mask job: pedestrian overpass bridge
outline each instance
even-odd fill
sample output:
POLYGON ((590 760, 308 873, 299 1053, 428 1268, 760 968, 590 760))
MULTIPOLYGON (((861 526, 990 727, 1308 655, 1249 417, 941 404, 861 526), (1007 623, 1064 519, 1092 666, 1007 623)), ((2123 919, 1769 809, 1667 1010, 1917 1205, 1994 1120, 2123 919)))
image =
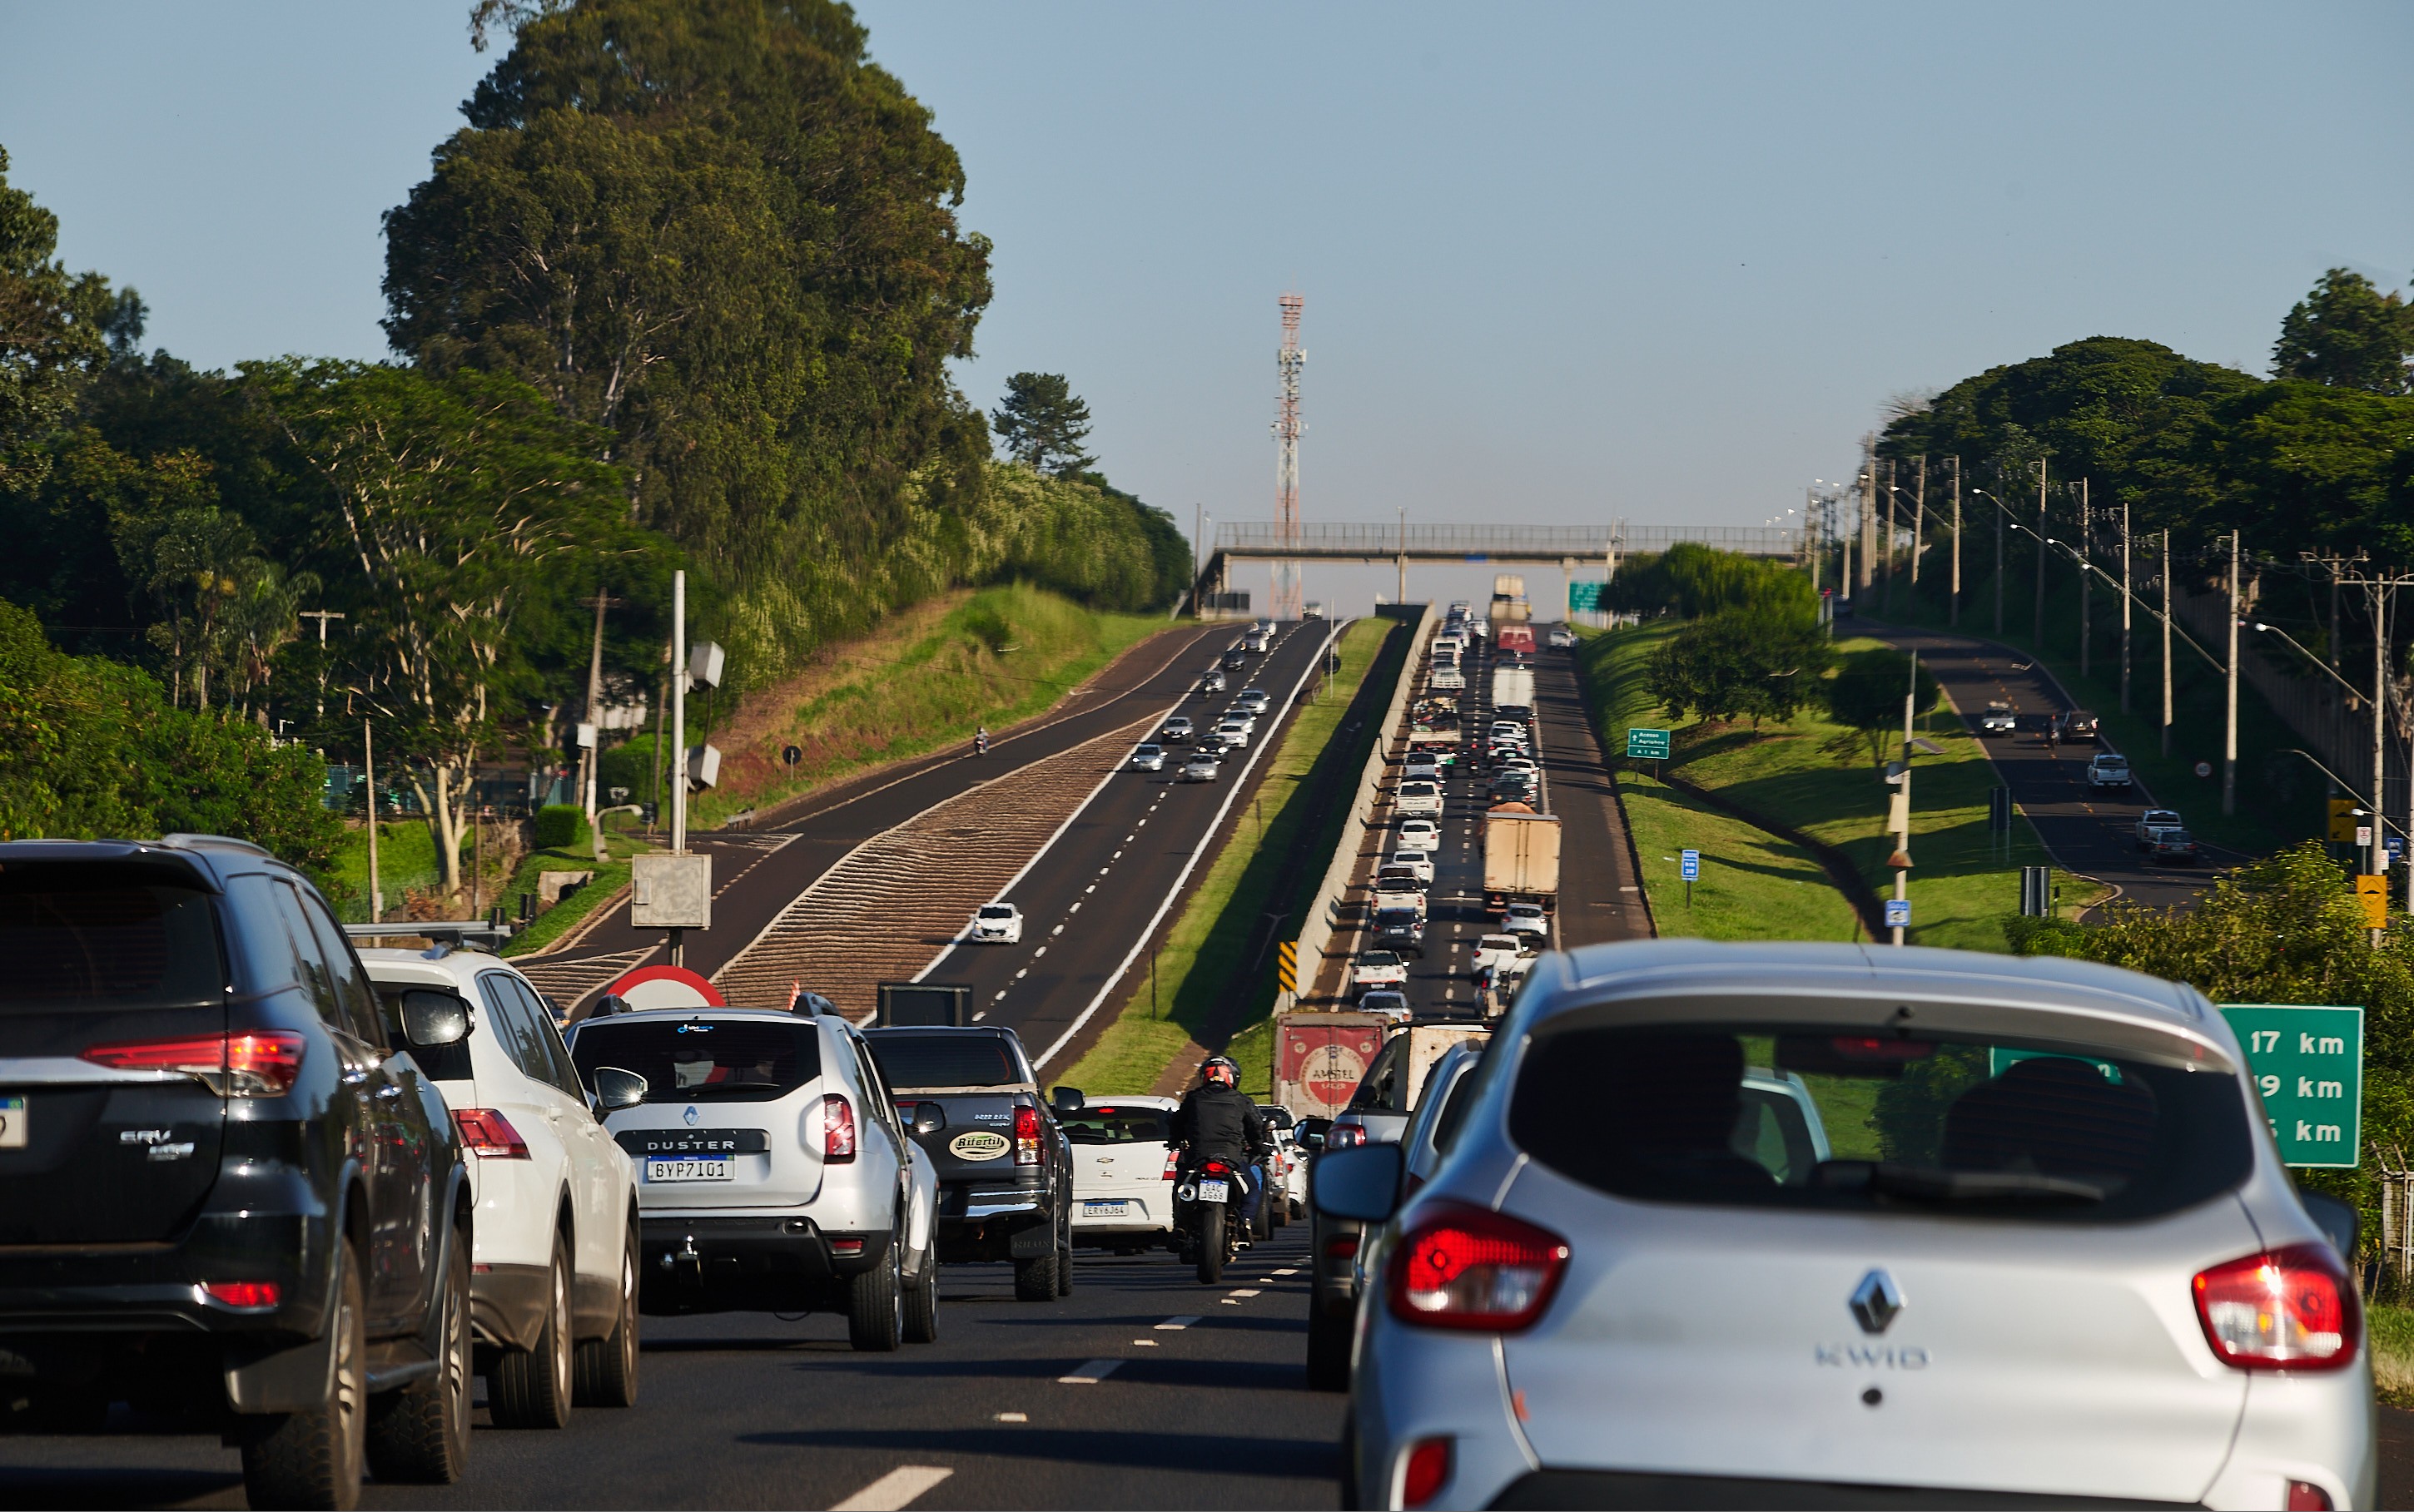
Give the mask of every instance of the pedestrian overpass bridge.
POLYGON ((1622 523, 1600 526, 1547 526, 1321 522, 1300 525, 1287 535, 1279 522, 1219 522, 1194 590, 1194 602, 1206 603, 1206 596, 1229 593, 1229 569, 1235 560, 1319 560, 1397 564, 1404 576, 1408 563, 1535 565, 1576 569, 1617 556, 1661 552, 1684 541, 1755 556, 1797 559, 1803 551, 1804 532, 1797 526, 1640 526, 1622 523))

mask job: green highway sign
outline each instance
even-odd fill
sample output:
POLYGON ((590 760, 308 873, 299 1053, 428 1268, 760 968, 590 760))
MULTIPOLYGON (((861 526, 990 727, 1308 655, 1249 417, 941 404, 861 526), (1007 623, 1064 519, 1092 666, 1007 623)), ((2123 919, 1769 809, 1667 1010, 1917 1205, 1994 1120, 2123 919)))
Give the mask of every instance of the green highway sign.
POLYGON ((1626 756, 1630 759, 1651 760, 1665 760, 1671 756, 1671 735, 1668 730, 1630 728, 1627 733, 1626 756))
POLYGON ((2305 1167, 2353 1167, 2359 1162, 2363 1013, 2362 1007, 2250 1004, 2219 1005, 2245 1053, 2249 1071, 2263 1099, 2266 1117, 2287 1165, 2305 1167))
POLYGON ((1602 608, 1602 599, 1606 584, 1595 581, 1571 581, 1568 585, 1568 608, 1570 612, 1597 612, 1602 608))

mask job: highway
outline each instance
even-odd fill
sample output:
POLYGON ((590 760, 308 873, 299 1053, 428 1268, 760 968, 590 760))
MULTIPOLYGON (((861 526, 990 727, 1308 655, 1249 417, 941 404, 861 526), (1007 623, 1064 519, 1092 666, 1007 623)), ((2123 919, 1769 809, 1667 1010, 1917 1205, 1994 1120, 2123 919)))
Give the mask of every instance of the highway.
MULTIPOLYGON (((2020 718, 2020 727, 2012 736, 1981 736, 1984 746, 2017 804, 2057 863, 2069 871, 2115 885, 2118 898, 2156 908, 2192 905, 2217 865, 2234 865, 2247 857, 2208 847, 2212 864, 2195 869, 2148 867, 2134 844, 2134 825, 2149 802, 2144 790, 2094 790, 2086 781, 2086 766, 2099 747, 2046 744, 2044 719, 2068 706, 2054 682, 2024 654, 1975 638, 1865 624, 1860 630, 1918 654, 1920 661, 1937 676, 1953 706, 1974 734, 1989 702, 2005 702, 2020 718)), ((2154 794, 2155 805, 2188 812, 2192 801, 2217 801, 2217 790, 2201 794, 2154 794)))

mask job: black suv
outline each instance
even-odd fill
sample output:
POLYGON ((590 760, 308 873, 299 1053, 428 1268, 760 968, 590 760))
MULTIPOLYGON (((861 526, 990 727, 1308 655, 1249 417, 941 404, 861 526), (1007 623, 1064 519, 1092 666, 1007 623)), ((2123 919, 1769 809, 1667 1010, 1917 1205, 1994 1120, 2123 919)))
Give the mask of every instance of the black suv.
MULTIPOLYGON (((1073 1187, 1071 1148, 1051 1106, 1040 1098, 1034 1072, 1018 1035, 1010 1029, 979 1027, 874 1028, 863 1032, 898 1109, 934 1164, 938 1183, 937 1231, 939 1259, 946 1263, 1012 1260, 1018 1298, 1036 1301, 1071 1294, 1073 1281, 1070 1220, 1073 1187)), ((1080 1093, 1059 1089, 1065 1111, 1080 1106, 1080 1093)))
POLYGON ((173 836, 157 842, 0 842, 0 1415, 36 1431, 96 1428, 116 1401, 215 1428, 238 1445, 254 1505, 351 1506, 365 1466, 382 1479, 450 1482, 463 1470, 470 1415, 470 1200, 448 1110, 406 1047, 459 1042, 467 1015, 421 1008, 410 1025, 385 1022, 368 978, 324 900, 307 881, 255 846, 215 837, 173 836))

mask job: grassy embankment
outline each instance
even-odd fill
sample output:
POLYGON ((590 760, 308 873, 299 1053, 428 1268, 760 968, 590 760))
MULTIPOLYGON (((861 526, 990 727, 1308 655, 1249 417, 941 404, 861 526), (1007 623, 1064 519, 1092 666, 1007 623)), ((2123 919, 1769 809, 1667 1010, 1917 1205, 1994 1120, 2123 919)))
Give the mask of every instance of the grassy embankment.
MULTIPOLYGON (((1021 585, 954 592, 894 616, 875 634, 830 647, 798 675, 751 695, 708 734, 725 751, 722 785, 691 803, 691 826, 710 829, 743 808, 769 807, 880 763, 909 758, 969 737, 980 723, 995 731, 1045 710, 1140 639, 1170 627, 1162 616, 1092 613, 1066 598, 1021 585), (779 758, 788 744, 799 746, 804 759, 789 768, 779 758)), ((550 944, 628 882, 628 855, 649 848, 623 815, 606 822, 608 860, 592 881, 541 915, 506 953, 524 954, 550 944)), ((436 850, 424 823, 397 820, 383 826, 380 860, 390 910, 408 887, 433 888, 438 881, 436 850)), ((509 877, 490 866, 487 898, 516 915, 518 893, 536 891, 541 871, 596 869, 587 844, 525 855, 509 877)), ((365 830, 353 831, 336 860, 336 872, 357 891, 350 917, 366 918, 365 830)), ((708 704, 698 694, 688 704, 694 738, 705 738, 708 704)), ((648 770, 649 735, 637 744, 635 770, 648 770)))
MULTIPOLYGON (((1625 763, 1617 780, 1661 933, 1715 939, 1857 939, 1851 905, 1807 851, 1655 779, 1643 763, 1625 763), (1688 909, 1676 857, 1687 846, 1703 852, 1702 875, 1688 909)), ((1856 735, 1814 712, 1785 723, 1694 725, 1676 730, 1671 772, 1841 852, 1881 897, 1892 894, 1891 838, 1884 829, 1887 790, 1856 735)), ((1928 716, 1923 732, 1945 754, 1915 759, 1910 942, 1966 949, 2003 950, 2002 919, 2018 912, 2019 867, 2049 862, 2023 819, 2006 847, 1987 827, 1988 796, 1997 778, 1982 748, 1949 712, 1928 716)), ((1681 627, 1673 619, 1589 638, 1578 654, 1608 749, 1622 753, 1629 726, 1672 726, 1644 685, 1644 665, 1656 645, 1681 627)), ((2104 889, 2058 870, 2055 879, 2065 910, 2092 903, 2104 889)), ((1847 640, 1839 650, 1863 649, 1875 642, 1847 640)))
MULTIPOLYGON (((1238 1001, 1241 1030, 1225 1049, 1241 1064, 1243 1088, 1263 1096, 1271 1082, 1271 1008, 1274 991, 1272 957, 1257 971, 1244 957, 1266 896, 1287 855, 1309 857, 1319 879, 1347 819, 1347 804, 1333 803, 1317 833, 1305 833, 1314 778, 1338 770, 1346 781, 1363 767, 1378 732, 1374 719, 1334 739, 1355 693, 1369 675, 1395 678, 1408 636, 1378 658, 1393 621, 1368 618, 1353 622, 1340 641, 1341 673, 1318 700, 1304 706, 1266 764, 1254 812, 1244 811, 1169 932, 1155 962, 1155 987, 1142 969, 1114 1020, 1086 1056, 1060 1079, 1092 1095, 1145 1093, 1185 1047, 1224 1015, 1217 1011, 1238 1001)), ((1294 920, 1282 933, 1295 936, 1294 920)))

